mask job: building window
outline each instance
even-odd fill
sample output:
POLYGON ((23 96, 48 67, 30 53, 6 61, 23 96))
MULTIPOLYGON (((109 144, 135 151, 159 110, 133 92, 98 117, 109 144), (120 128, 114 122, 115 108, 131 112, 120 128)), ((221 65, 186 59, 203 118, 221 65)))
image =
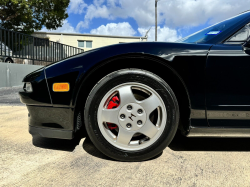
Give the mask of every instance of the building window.
POLYGON ((78 47, 84 48, 84 47, 88 48, 92 48, 92 41, 78 41, 78 47))
POLYGON ((83 49, 84 45, 84 41, 78 41, 78 47, 82 47, 83 49))
POLYGON ((86 48, 92 48, 92 41, 86 41, 86 48))

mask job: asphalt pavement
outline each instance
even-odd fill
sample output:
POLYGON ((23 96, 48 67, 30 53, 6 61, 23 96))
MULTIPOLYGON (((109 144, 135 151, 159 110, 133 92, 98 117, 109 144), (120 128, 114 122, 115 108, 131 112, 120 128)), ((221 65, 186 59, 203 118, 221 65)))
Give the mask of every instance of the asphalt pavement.
POLYGON ((157 157, 147 161, 130 163, 117 161, 110 159, 97 150, 84 132, 72 140, 63 140, 43 138, 36 136, 32 137, 28 132, 28 112, 25 106, 21 104, 16 97, 15 91, 20 88, 14 88, 14 90, 7 90, 0 92, 0 181, 0 186, 89 186, 194 186, 250 186, 250 139, 222 139, 188 138, 184 137, 178 133, 171 144, 157 157), (1 95, 3 93, 9 93, 9 96, 1 95), (1 101, 2 98, 7 98, 8 101, 1 101))
POLYGON ((2 105, 9 106, 24 106, 20 101, 20 96, 19 98, 18 92, 22 90, 23 88, 23 86, 16 86, 14 87, 4 87, 0 88, 0 106, 4 106, 2 105))

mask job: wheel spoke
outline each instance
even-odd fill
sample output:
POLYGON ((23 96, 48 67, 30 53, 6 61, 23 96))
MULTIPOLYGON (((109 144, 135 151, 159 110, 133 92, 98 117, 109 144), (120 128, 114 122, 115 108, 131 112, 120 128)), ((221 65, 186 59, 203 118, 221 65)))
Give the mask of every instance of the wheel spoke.
POLYGON ((118 89, 120 98, 120 105, 121 107, 125 105, 126 104, 131 103, 135 103, 136 101, 131 89, 131 86, 125 86, 123 87, 118 89))
POLYGON ((131 132, 126 130, 121 127, 120 129, 119 127, 119 132, 117 138, 117 142, 121 143, 122 144, 128 145, 132 138, 134 134, 134 132, 131 132))
POLYGON ((113 146, 117 148, 122 150, 133 151, 141 150, 146 148, 154 144, 161 136, 166 124, 166 108, 163 99, 166 97, 161 98, 161 96, 152 88, 142 83, 127 82, 129 83, 120 84, 114 87, 108 91, 101 101, 99 105, 97 114, 98 124, 102 134, 107 141, 113 146), (153 113, 155 115, 153 119, 157 118, 157 124, 154 124, 150 119, 153 113), (145 98, 146 95, 148 95, 146 99, 142 100, 139 98, 145 98), (138 100, 136 99, 138 95, 138 100), (116 124, 115 126, 111 124, 116 124), (134 97, 133 91, 135 95, 134 97), (113 103, 111 101, 112 99, 113 103))
POLYGON ((118 119, 118 109, 103 109, 102 112, 102 122, 106 122, 113 123, 118 125, 119 124, 118 119))
POLYGON ((147 115, 150 115, 155 109, 161 105, 161 104, 158 98, 155 94, 152 94, 150 97, 144 100, 139 103, 144 109, 146 111, 147 115))
POLYGON ((153 138, 156 134, 158 132, 158 128, 149 120, 148 119, 146 123, 139 131, 139 132, 149 137, 149 138, 153 138))

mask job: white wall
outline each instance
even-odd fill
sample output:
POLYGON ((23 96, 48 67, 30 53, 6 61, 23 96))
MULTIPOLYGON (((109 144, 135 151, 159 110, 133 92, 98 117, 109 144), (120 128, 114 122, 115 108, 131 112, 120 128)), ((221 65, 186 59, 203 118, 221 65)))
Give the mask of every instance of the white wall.
MULTIPOLYGON (((85 50, 83 51, 86 51, 97 48, 110 45, 122 43, 139 42, 142 40, 138 37, 139 38, 114 37, 104 36, 84 35, 79 35, 61 34, 56 34, 44 33, 34 32, 36 33, 32 34, 33 36, 43 38, 49 38, 50 41, 58 42, 64 44, 78 48, 78 40, 85 41, 92 41, 92 48, 86 48, 86 46, 83 48, 81 48, 85 50)), ((141 39, 144 41, 146 41, 146 39, 141 39)))
POLYGON ((17 64, 1 63, 0 61, 0 88, 3 87, 9 87, 18 86, 23 84, 22 81, 25 76, 30 73, 44 66, 32 65, 17 64))

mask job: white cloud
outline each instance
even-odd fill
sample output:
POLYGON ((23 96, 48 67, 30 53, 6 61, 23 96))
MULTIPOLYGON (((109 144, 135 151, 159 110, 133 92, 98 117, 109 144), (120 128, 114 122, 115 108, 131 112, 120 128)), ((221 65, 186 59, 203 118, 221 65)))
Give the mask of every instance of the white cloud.
MULTIPOLYGON (((162 27, 162 28, 158 26, 157 29, 157 41, 173 42, 181 38, 181 36, 178 36, 178 34, 176 30, 168 28, 169 27, 162 27)), ((152 27, 148 34, 148 41, 155 41, 155 27, 152 27)), ((148 30, 148 28, 138 28, 139 33, 143 36, 145 36, 145 35, 148 30)))
POLYGON ((69 22, 68 24, 68 20, 64 20, 62 27, 59 28, 55 30, 49 30, 45 28, 44 28, 40 31, 47 32, 55 32, 70 33, 75 33, 77 32, 74 28, 69 22))
POLYGON ((85 0, 71 0, 69 5, 68 12, 68 13, 81 14, 83 13, 85 8, 89 6, 83 1, 85 0))
POLYGON ((108 10, 107 6, 103 5, 99 5, 97 2, 96 4, 92 4, 88 6, 85 16, 85 20, 92 20, 94 18, 103 18, 110 19, 112 18, 110 14, 109 9, 108 10))
POLYGON ((222 0, 195 0, 197 1, 191 0, 163 0, 158 3, 159 7, 160 17, 159 15, 159 20, 169 26, 174 27, 196 26, 200 24, 204 24, 209 18, 211 24, 217 22, 235 15, 248 9, 249 4, 250 0, 226 0, 228 1, 222 0))
POLYGON ((96 29, 93 29, 89 32, 92 34, 110 35, 128 36, 132 36, 136 34, 136 32, 128 22, 124 22, 122 23, 110 23, 105 26, 106 25, 102 25, 96 29))
MULTIPOLYGON (((171 28, 182 27, 191 27, 203 24, 208 20, 212 23, 228 18, 248 9, 250 2, 250 0, 162 0, 158 2, 158 11, 159 15, 158 18, 159 23, 163 24, 167 27, 171 28)), ((88 5, 84 19, 85 21, 89 22, 95 18, 103 18, 107 19, 112 20, 116 18, 126 18, 131 17, 135 19, 139 27, 148 27, 154 25, 155 19, 154 21, 155 1, 153 0, 94 0, 92 4, 88 5)), ((78 12, 82 12, 84 8, 79 7, 78 12)), ((70 0, 75 1, 77 0, 70 0)))
MULTIPOLYGON (((191 26, 196 26, 200 24, 204 24, 209 18, 211 23, 217 22, 235 15, 241 12, 249 9, 250 0, 162 0, 158 2, 158 17, 159 23, 163 23, 167 26, 172 28, 176 27, 191 26)), ((155 2, 154 0, 145 0, 141 1, 129 0, 115 0, 121 6, 109 6, 108 8, 111 16, 120 17, 133 17, 136 21, 140 27, 144 27, 154 25, 155 2)))
POLYGON ((94 4, 97 6, 101 6, 105 1, 106 0, 94 0, 93 3, 94 4))
POLYGON ((81 21, 77 24, 76 29, 77 32, 79 32, 81 28, 88 28, 89 24, 89 21, 87 20, 83 21, 81 21))
MULTIPOLYGON (((209 19, 210 24, 217 22, 235 15, 248 9, 250 2, 250 0, 162 0, 158 2, 158 23, 164 26, 158 29, 158 39, 164 41, 171 41, 179 37, 175 29, 177 28, 182 32, 187 30, 192 27, 206 23, 209 19)), ((81 15, 82 19, 80 18, 79 22, 75 28, 66 20, 61 28, 60 28, 53 32, 79 32, 89 27, 95 18, 103 18, 111 21, 116 19, 117 18, 133 18, 138 25, 138 30, 143 36, 145 35, 144 30, 155 24, 155 19, 154 15, 155 7, 154 0, 94 0, 86 5, 85 0, 71 0, 69 5, 68 12, 81 15)), ((127 25, 123 23, 111 23, 106 25, 103 25, 98 28, 91 30, 91 33, 118 35, 135 35, 136 31, 127 23, 127 25)), ((154 30, 153 27, 149 34, 149 40, 153 40, 154 30)), ((49 31, 46 29, 42 29, 42 31, 49 31)))

